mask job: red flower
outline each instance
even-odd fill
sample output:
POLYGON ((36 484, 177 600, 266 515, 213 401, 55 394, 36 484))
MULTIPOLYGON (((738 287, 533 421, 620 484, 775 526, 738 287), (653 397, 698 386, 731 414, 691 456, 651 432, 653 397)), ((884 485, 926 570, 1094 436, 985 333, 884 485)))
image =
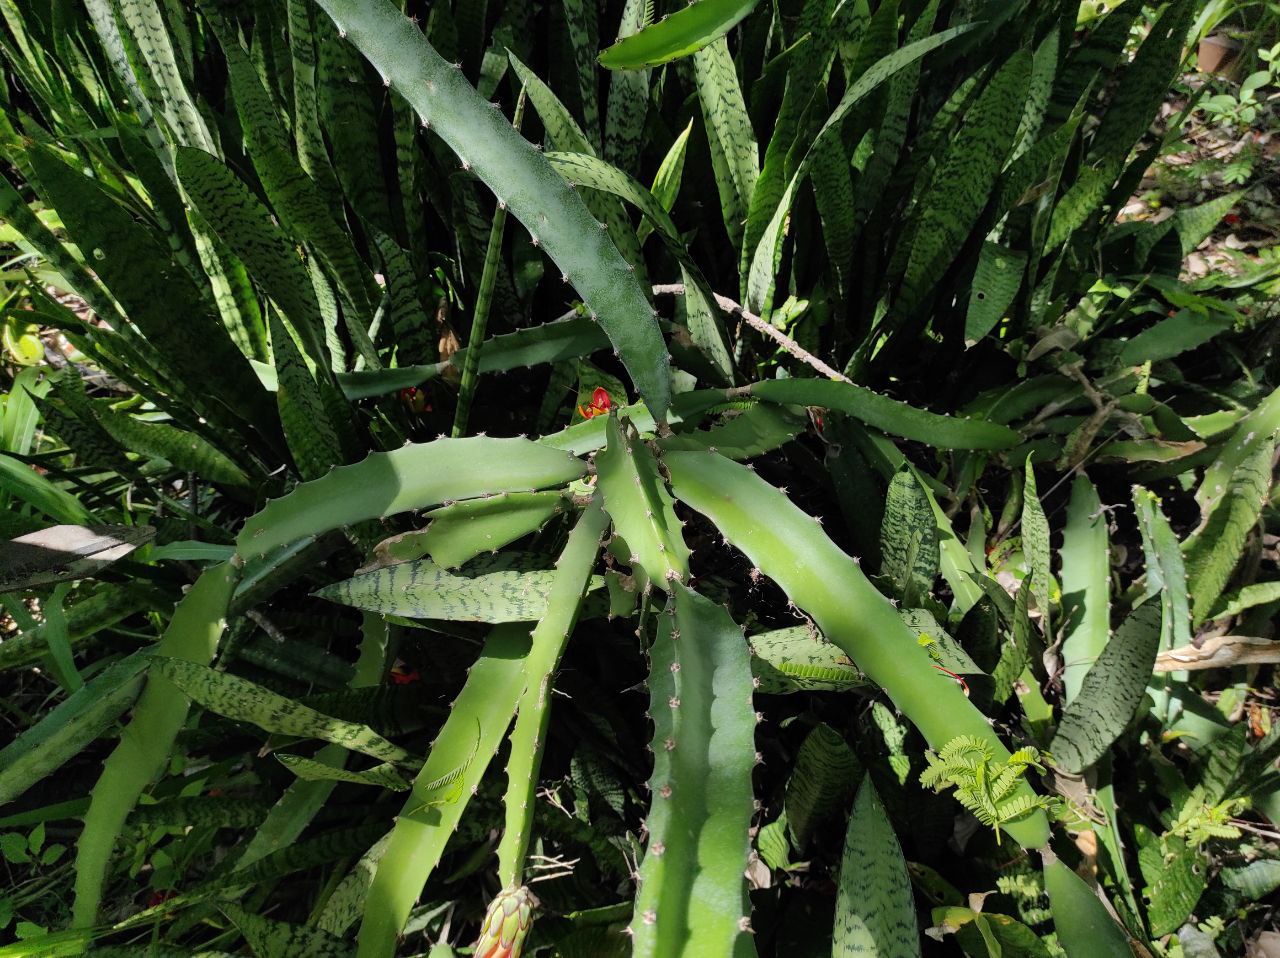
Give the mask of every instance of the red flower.
POLYGON ((147 901, 146 908, 155 908, 177 895, 175 890, 165 890, 163 891, 153 891, 147 901))
POLYGON ((421 676, 419 670, 415 669, 409 669, 404 665, 397 663, 392 669, 390 673, 390 677, 393 683, 399 685, 409 685, 420 681, 421 676))
POLYGON ((593 394, 591 403, 585 407, 581 405, 577 407, 580 414, 585 420, 601 415, 608 415, 612 405, 610 395, 604 387, 596 387, 593 394))
POLYGON ((418 414, 431 411, 431 405, 427 402, 426 393, 417 386, 410 386, 401 390, 399 394, 401 400, 411 413, 418 414))

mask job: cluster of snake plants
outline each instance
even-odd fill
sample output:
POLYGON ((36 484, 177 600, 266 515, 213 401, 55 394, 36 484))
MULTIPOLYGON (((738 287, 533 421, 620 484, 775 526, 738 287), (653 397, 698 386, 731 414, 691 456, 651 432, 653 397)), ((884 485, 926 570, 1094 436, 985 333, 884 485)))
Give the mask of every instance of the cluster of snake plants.
POLYGON ((1266 624, 1279 605, 1274 489, 1280 371, 1266 277, 1189 285, 1178 267, 1240 197, 1224 195, 1157 221, 1117 222, 1118 213, 1181 119, 1151 127, 1184 58, 1197 3, 1171 0, 1148 22, 1135 0, 1081 25, 1076 3, 881 0, 499 3, 368 0, 5 0, 0 3, 0 241, 12 250, 3 320, 39 330, 46 358, 11 353, 0 430, 1 672, 14 739, 0 750, 0 848, 15 881, 0 902, 0 955, 503 956, 923 955, 1109 957, 1243 944, 1265 920, 1280 856, 1267 825, 1280 817, 1279 737, 1267 706, 1275 652, 1266 624))

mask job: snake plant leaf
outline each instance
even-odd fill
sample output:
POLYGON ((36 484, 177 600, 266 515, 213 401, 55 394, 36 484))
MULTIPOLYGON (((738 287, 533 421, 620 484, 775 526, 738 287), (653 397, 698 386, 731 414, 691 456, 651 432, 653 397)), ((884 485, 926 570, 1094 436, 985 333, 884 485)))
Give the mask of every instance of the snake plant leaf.
POLYGON ((857 784, 861 767, 852 749, 838 732, 826 724, 818 724, 809 731, 796 754, 795 764, 787 786, 784 801, 785 816, 797 850, 805 849, 816 828, 845 807, 857 784))
POLYGON ((90 577, 147 543, 154 537, 155 530, 147 526, 111 526, 56 525, 14 538, 6 543, 0 559, 0 592, 24 590, 58 582, 90 577))
POLYGON ((222 409, 234 410, 243 421, 268 426, 276 420, 264 393, 243 354, 234 346, 214 314, 207 297, 196 286, 190 275, 180 268, 154 234, 141 225, 94 180, 71 168, 48 147, 36 145, 28 153, 45 197, 59 212, 71 238, 92 257, 94 268, 134 324, 160 353, 179 379, 191 385, 191 395, 210 421, 224 423, 229 420, 222 409), (200 349, 189 348, 193 336, 202 344, 200 349), (200 401, 200 393, 210 398, 200 401))
POLYGON ((1013 146, 1019 120, 1025 104, 1032 60, 1030 52, 1024 49, 1014 54, 994 75, 966 113, 958 133, 946 147, 925 193, 920 200, 921 208, 919 224, 903 279, 901 297, 895 309, 911 309, 919 303, 956 253, 988 203, 990 193, 1013 146))
POLYGON ((758 148, 735 67, 724 38, 719 38, 694 54, 694 73, 715 180, 719 192, 722 218, 731 241, 737 246, 742 242, 744 225, 759 175, 758 148))
POLYGON ((794 197, 801 181, 808 174, 810 157, 817 143, 839 130, 852 109, 884 82, 930 52, 972 29, 973 24, 962 24, 909 44, 879 60, 868 68, 851 84, 814 138, 783 193, 766 226, 754 251, 744 251, 743 256, 750 255, 750 266, 746 273, 745 299, 749 308, 767 318, 772 309, 774 285, 782 253, 782 240, 794 197))
POLYGON ((1092 140, 1089 151, 1089 162, 1119 168, 1136 142, 1143 136, 1181 66, 1189 30, 1197 5, 1191 0, 1176 0, 1167 6, 1153 25, 1128 66, 1092 140))
MULTIPOLYGON (((72 648, 83 643, 102 630, 107 629, 136 612, 162 601, 154 591, 134 584, 104 583, 95 591, 65 608, 66 639, 72 648)), ((0 643, 0 671, 28 666, 37 662, 50 651, 49 642, 50 623, 42 622, 19 635, 13 636, 0 643)))
POLYGON ((806 625, 755 634, 750 637, 753 676, 759 681, 758 690, 766 694, 786 694, 799 691, 844 691, 865 686, 869 683, 840 647, 826 640, 806 625))
POLYGON ((966 347, 974 345, 996 327, 1018 294, 1028 258, 1025 252, 1010 249, 997 243, 985 242, 983 246, 973 280, 966 318, 964 335, 966 347))
POLYGON ((258 825, 270 809, 270 803, 261 799, 220 796, 197 795, 175 798, 138 808, 129 816, 128 825, 142 827, 213 827, 248 828, 258 825))
POLYGON ((940 559, 937 527, 926 495, 916 476, 904 467, 889 483, 880 533, 881 573, 886 577, 895 597, 909 607, 917 605, 920 599, 928 595, 938 572, 940 559))
POLYGON ((94 416, 107 433, 126 450, 148 458, 165 460, 179 470, 193 473, 210 482, 243 488, 251 485, 251 479, 238 464, 201 435, 164 422, 145 421, 102 402, 95 402, 94 416))
POLYGON ((369 59, 388 83, 397 89, 431 127, 520 220, 569 279, 616 348, 635 385, 655 416, 662 418, 670 402, 670 375, 665 346, 648 300, 635 275, 578 196, 498 111, 494 111, 472 86, 435 51, 418 28, 388 0, 318 0, 340 30, 369 59))
POLYGON ((256 958, 301 958, 305 955, 314 958, 351 958, 353 951, 349 943, 318 929, 303 925, 297 925, 262 917, 233 902, 224 902, 219 906, 244 937, 256 958))
MULTIPOLYGON (((644 139, 644 128, 648 109, 649 75, 647 70, 632 71, 614 71, 610 77, 604 136, 604 158, 625 172, 636 174, 644 139)), ((620 41, 634 35, 646 26, 644 19, 649 0, 626 0, 617 36, 620 41)))
POLYGON ((759 0, 696 0, 688 5, 608 47, 599 54, 599 63, 609 70, 633 70, 657 66, 675 59, 692 55, 725 34, 751 12, 759 0))
POLYGON ((427 559, 393 564, 323 588, 315 594, 321 598, 373 612, 414 618, 497 623, 538 620, 546 613, 548 594, 556 576, 552 571, 501 571, 469 577, 449 573, 427 559))
POLYGON ((568 453, 523 439, 475 437, 407 445, 388 453, 373 453, 360 463, 335 468, 323 477, 297 486, 282 498, 274 500, 247 521, 236 542, 242 554, 262 555, 285 544, 359 522, 460 499, 559 485, 580 477, 586 470, 585 463, 568 453))
POLYGON ((24 463, 4 453, 0 453, 0 488, 16 498, 55 520, 69 524, 87 525, 93 522, 92 516, 76 496, 62 488, 24 463))
POLYGON ((832 952, 833 958, 867 954, 898 958, 911 958, 920 954, 919 936, 910 881, 905 860, 891 824, 871 781, 871 775, 863 776, 846 831, 840 867, 832 952))
POLYGON ((1049 624, 1053 597, 1051 568, 1050 533, 1048 522, 1038 494, 1034 472, 1029 456, 1025 466, 1025 474, 1021 523, 1024 552, 1030 568, 1031 587, 1045 623, 1045 634, 1050 637, 1054 635, 1049 624))
POLYGON ((1103 757, 1133 719, 1141 704, 1160 645, 1161 625, 1161 602, 1148 602, 1134 610, 1116 631, 1085 675, 1076 696, 1069 702, 1049 749, 1059 767, 1072 774, 1079 774, 1103 757))
POLYGON ((1010 449, 1021 441, 1020 436, 1008 427, 989 421, 948 417, 917 408, 852 383, 806 378, 765 380, 743 389, 751 395, 773 403, 815 406, 839 411, 884 432, 943 448, 964 449, 1010 449))
POLYGON ((29 727, 0 751, 0 806, 15 799, 81 752, 107 730, 133 703, 141 689, 141 674, 148 663, 145 654, 137 653, 112 664, 29 727))
POLYGON ((254 278, 277 304, 302 336, 307 354, 313 362, 328 365, 322 345, 323 322, 313 286, 305 268, 292 244, 267 210, 233 171, 217 157, 196 148, 179 148, 175 154, 175 169, 184 191, 203 218, 223 242, 244 262, 254 278))
POLYGON ((317 479, 342 458, 338 437, 329 418, 317 376, 328 375, 324 366, 314 363, 309 364, 303 351, 304 347, 294 325, 276 311, 272 311, 270 322, 272 360, 277 374, 276 398, 281 422, 292 457, 300 475, 307 480, 317 479))
POLYGON ((1164 936, 1177 931, 1188 921, 1207 887, 1206 873, 1210 865, 1203 849, 1174 835, 1156 836, 1139 823, 1134 826, 1139 845, 1139 863, 1148 886, 1143 892, 1149 901, 1146 910, 1152 936, 1164 936))
POLYGON ((651 805, 647 819, 648 843, 640 868, 640 885, 630 926, 635 958, 690 958, 709 954, 749 958, 755 954, 744 874, 750 847, 748 830, 752 812, 751 772, 756 759, 750 671, 746 642, 726 610, 676 581, 671 582, 668 611, 659 617, 657 636, 650 650, 650 709, 654 723, 654 770, 650 781, 651 805))
POLYGON ((364 725, 333 718, 242 678, 185 660, 157 656, 152 670, 169 680, 185 695, 208 710, 224 717, 254 725, 269 733, 319 739, 390 762, 410 761, 410 754, 364 725))
POLYGON ((301 756, 285 754, 277 754, 277 759, 287 768, 304 781, 329 781, 370 785, 396 791, 407 791, 411 785, 397 771, 393 764, 385 763, 366 770, 358 771, 336 767, 301 756))

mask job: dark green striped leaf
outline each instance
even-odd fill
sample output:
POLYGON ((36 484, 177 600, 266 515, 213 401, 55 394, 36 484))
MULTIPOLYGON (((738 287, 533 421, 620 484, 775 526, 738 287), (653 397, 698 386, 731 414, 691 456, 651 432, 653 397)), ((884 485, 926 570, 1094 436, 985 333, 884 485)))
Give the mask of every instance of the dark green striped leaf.
POLYGON ((919 936, 909 875, 897 838, 869 776, 864 776, 848 824, 840 867, 832 954, 833 958, 850 958, 857 955, 909 958, 920 955, 919 936))
POLYGON ((1066 771, 1075 774, 1081 773, 1104 755, 1132 720, 1141 703, 1159 649, 1162 616, 1160 602, 1149 602, 1133 611, 1112 637, 1085 676, 1079 692, 1066 709, 1049 749, 1057 764, 1066 771))

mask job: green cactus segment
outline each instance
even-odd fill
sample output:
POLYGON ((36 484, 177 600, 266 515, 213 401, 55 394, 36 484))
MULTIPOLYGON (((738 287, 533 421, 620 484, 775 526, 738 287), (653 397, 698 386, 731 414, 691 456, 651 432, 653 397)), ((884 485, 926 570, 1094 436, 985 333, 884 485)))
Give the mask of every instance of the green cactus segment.
POLYGON ((657 66, 675 59, 691 55, 727 33, 755 7, 759 0, 694 0, 696 1, 606 48, 599 54, 599 63, 609 70, 635 70, 657 66))
POLYGON ((701 450, 714 451, 734 460, 747 460, 779 448, 796 437, 806 427, 805 419, 784 407, 768 403, 760 403, 733 415, 705 430, 681 432, 658 440, 660 450, 701 450))
POLYGON ((880 530, 881 573, 886 577, 895 597, 908 606, 914 606, 931 591, 940 563, 938 530, 925 490, 912 470, 903 468, 891 479, 886 493, 885 508, 880 530))
POLYGON ((321 478, 298 486, 248 520, 236 543, 241 555, 261 555, 290 542, 363 521, 459 499, 559 485, 582 476, 586 465, 571 455, 528 440, 474 437, 408 445, 388 453, 374 453, 358 464, 336 468, 321 478))
POLYGON ((333 718, 257 684, 225 672, 220 672, 195 662, 174 658, 157 657, 152 671, 165 677, 188 697, 210 711, 234 721, 247 722, 269 733, 319 739, 390 762, 409 760, 410 754, 379 735, 367 726, 333 718))
MULTIPOLYGON (((413 618, 496 623, 537 620, 546 613, 548 598, 556 577, 554 571, 499 571, 468 577, 447 572, 428 559, 399 563, 365 573, 321 589, 315 594, 321 598, 368 611, 413 618)), ((602 579, 592 585, 602 585, 602 579)))
POLYGON ((649 580, 665 590, 668 582, 681 580, 687 576, 689 552, 681 534, 679 520, 675 517, 672 499, 658 471, 657 460, 629 422, 624 426, 617 415, 610 415, 606 424, 607 444, 605 450, 596 456, 596 465, 599 487, 604 499, 604 505, 619 535, 625 540, 631 551, 631 565, 641 568, 649 580))
POLYGON ((670 403, 671 389, 667 353, 654 313, 636 276, 583 201, 551 167, 547 160, 477 93, 462 73, 446 62, 427 41, 418 27, 387 0, 318 0, 347 37, 459 157, 464 167, 473 171, 517 217, 576 288, 618 352, 635 385, 654 415, 661 419, 670 403))
POLYGON ((524 688, 520 696, 507 769, 508 785, 505 800, 505 830, 498 849, 500 881, 509 888, 521 884, 531 831, 536 789, 550 711, 550 698, 558 665, 580 612, 608 521, 597 496, 580 516, 557 562, 546 603, 546 612, 532 633, 532 644, 523 669, 524 688))
MULTIPOLYGON (((96 923, 106 873, 115 841, 143 789, 165 768, 175 739, 188 714, 190 702, 176 686, 154 675, 148 682, 117 745, 104 764, 103 772, 95 784, 77 848, 73 928, 88 928, 96 923)), ((225 614, 239 576, 239 568, 228 561, 205 571, 177 607, 156 649, 157 654, 204 664, 212 659, 226 625, 225 614)))
POLYGON ((1106 645, 1110 634, 1108 519, 1094 486, 1086 476, 1080 474, 1074 481, 1068 506, 1061 550, 1061 582, 1064 636, 1062 648, 1064 690, 1066 701, 1070 702, 1078 693, 1086 673, 1106 645))
POLYGON ((905 860, 891 824, 869 776, 864 776, 850 818, 845 837, 840 869, 832 952, 833 958, 848 958, 855 955, 879 955, 907 958, 920 955, 919 935, 910 881, 905 860))
POLYGON ((524 660, 530 647, 526 626, 497 626, 490 634, 429 754, 392 832, 365 899, 364 912, 358 936, 358 958, 385 958, 395 953, 397 941, 422 890, 505 734, 524 685, 524 660), (429 785, 460 768, 456 801, 442 803, 429 785))
POLYGON ((1226 494, 1216 505, 1206 521, 1183 544, 1188 590, 1192 600, 1193 625, 1198 626, 1206 619, 1221 595, 1237 564, 1249 533, 1256 525, 1270 494, 1275 441, 1270 439, 1256 448, 1237 466, 1228 483, 1226 494))
POLYGON ((742 389, 760 399, 780 404, 813 406, 839 411, 883 432, 946 449, 1010 449, 1022 441, 1018 433, 1001 424, 980 420, 958 419, 922 410, 854 384, 831 380, 793 378, 764 381, 742 389))
POLYGON ((1118 629, 1086 674, 1075 698, 1068 704, 1049 749, 1058 767, 1071 774, 1079 774, 1103 756, 1133 719, 1142 702, 1160 645, 1162 612, 1160 602, 1149 602, 1134 610, 1118 629))
POLYGON ((536 901, 527 887, 505 888, 491 903, 482 924, 481 931, 473 952, 477 958, 520 958, 526 938, 532 926, 536 901))
POLYGON ((646 821, 648 844, 640 869, 640 884, 631 925, 634 958, 693 958, 706 955, 755 956, 744 875, 749 851, 749 828, 753 805, 751 775, 755 760, 752 684, 747 646, 738 627, 722 607, 673 580, 668 605, 658 622, 657 635, 650 651, 650 710, 654 728, 654 772, 650 781, 651 807, 646 821))
POLYGON ((841 734, 826 724, 818 724, 809 732, 797 753, 794 770, 787 784, 784 802, 785 816, 797 849, 804 850, 817 828, 843 809, 857 784, 861 771, 861 764, 841 734))
MULTIPOLYGON (((1167 651, 1188 644, 1191 640, 1191 607, 1185 561, 1178 538, 1162 510, 1159 497, 1141 486, 1134 486, 1132 492, 1135 512, 1141 537, 1145 562, 1145 595, 1149 599, 1158 595, 1162 611, 1159 633, 1159 651, 1167 651)), ((1175 700, 1175 687, 1186 682, 1189 677, 1186 671, 1163 672, 1153 679, 1149 689, 1155 704, 1154 713, 1167 725, 1182 708, 1175 700)))
POLYGON ((1046 849, 1043 853, 1045 884, 1058 941, 1069 958, 1131 958, 1134 953, 1130 947, 1127 935, 1112 917, 1101 899, 1078 875, 1046 849))
MULTIPOLYGON (((465 500, 426 513, 432 522, 424 532, 406 534, 415 537, 413 548, 420 551, 410 559, 427 553, 441 568, 456 568, 478 555, 496 550, 538 530, 554 516, 567 510, 571 506, 562 491, 502 493, 488 498, 465 500)), ((387 551, 394 555, 395 546, 387 551)))
MULTIPOLYGON (((936 749, 958 735, 972 735, 987 743, 1001 762, 1010 755, 980 711, 965 697, 958 684, 934 667, 934 659, 901 619, 893 605, 872 586, 857 564, 823 533, 818 522, 795 506, 786 496, 745 467, 710 453, 670 453, 663 456, 676 496, 712 520, 724 536, 782 588, 795 604, 811 614, 826 637, 844 651, 869 679, 879 685, 936 749)), ((1035 812, 1011 824, 1008 830, 1023 846, 1038 847, 1048 841, 1048 825, 1043 813, 1035 812)), ((1018 793, 1031 797, 1029 786, 1021 784, 1018 793)))
POLYGON ((13 800, 78 754, 101 735, 133 704, 141 685, 141 673, 148 662, 144 653, 136 653, 113 664, 50 711, 0 751, 0 805, 13 800))
POLYGON ((867 686, 868 681, 840 647, 826 640, 813 629, 805 625, 756 634, 750 637, 753 676, 758 680, 758 691, 767 694, 786 694, 804 691, 844 691, 867 686))

